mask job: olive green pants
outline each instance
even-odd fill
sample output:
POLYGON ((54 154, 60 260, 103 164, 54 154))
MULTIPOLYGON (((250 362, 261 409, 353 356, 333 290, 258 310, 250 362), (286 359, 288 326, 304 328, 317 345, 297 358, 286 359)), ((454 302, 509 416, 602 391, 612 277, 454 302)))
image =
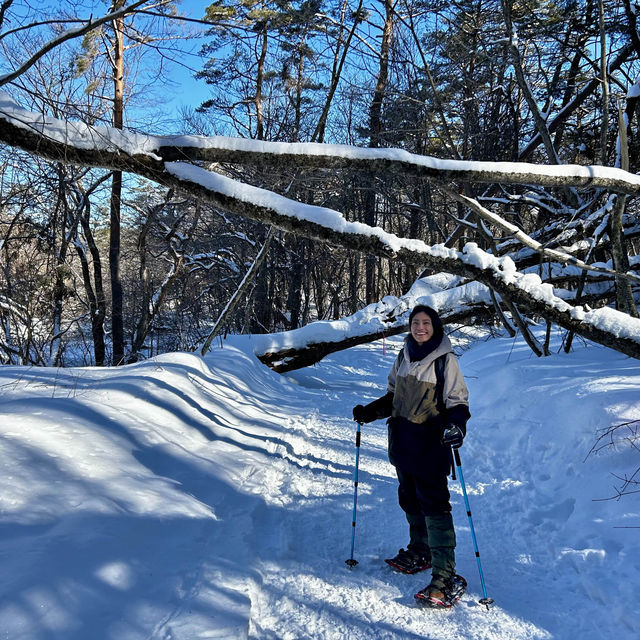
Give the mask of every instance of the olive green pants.
POLYGON ((438 515, 425 516, 421 514, 406 514, 410 532, 410 538, 409 549, 431 559, 433 578, 447 579, 455 574, 455 553, 456 539, 452 516, 449 511, 438 515))
POLYGON ((396 468, 399 484, 398 492, 399 504, 405 513, 409 524, 410 536, 409 549, 431 559, 433 578, 447 579, 455 574, 455 553, 456 539, 449 498, 447 473, 433 473, 426 477, 413 475, 396 468))

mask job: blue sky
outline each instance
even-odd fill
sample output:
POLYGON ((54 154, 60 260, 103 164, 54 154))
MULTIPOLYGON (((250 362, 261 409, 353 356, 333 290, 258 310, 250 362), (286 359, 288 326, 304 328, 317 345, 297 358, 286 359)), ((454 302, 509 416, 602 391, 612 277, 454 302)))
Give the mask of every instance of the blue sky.
MULTIPOLYGON (((171 93, 167 97, 166 104, 169 110, 175 110, 177 114, 182 107, 196 107, 209 97, 209 90, 204 81, 195 79, 190 69, 199 70, 202 66, 202 62, 195 54, 200 50, 201 44, 197 39, 186 46, 194 53, 184 58, 184 67, 177 64, 170 65, 169 76, 175 86, 170 89, 171 93)), ((185 16, 196 19, 200 19, 204 16, 206 8, 213 0, 181 0, 179 7, 180 12, 185 16)), ((197 28, 197 25, 193 24, 193 28, 197 28)), ((189 23, 184 24, 189 28, 189 23)))

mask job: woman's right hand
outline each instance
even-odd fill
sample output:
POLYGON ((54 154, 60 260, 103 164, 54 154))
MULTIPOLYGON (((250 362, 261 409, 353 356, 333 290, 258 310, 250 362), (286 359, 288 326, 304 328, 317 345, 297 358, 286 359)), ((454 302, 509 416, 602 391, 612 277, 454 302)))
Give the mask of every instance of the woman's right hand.
POLYGON ((377 413, 368 406, 364 406, 360 404, 353 407, 353 419, 360 424, 367 423, 371 422, 376 419, 377 413))

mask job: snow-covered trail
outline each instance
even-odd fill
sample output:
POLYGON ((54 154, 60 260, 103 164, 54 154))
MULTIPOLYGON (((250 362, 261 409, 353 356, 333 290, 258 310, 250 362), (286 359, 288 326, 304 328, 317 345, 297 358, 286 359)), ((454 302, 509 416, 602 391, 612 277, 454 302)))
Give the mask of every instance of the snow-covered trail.
POLYGON ((523 621, 512 621, 509 615, 497 610, 491 611, 491 624, 498 624, 502 632, 494 636, 486 630, 487 612, 475 603, 452 612, 424 611, 416 606, 412 595, 428 582, 428 575, 406 576, 391 572, 381 560, 406 543, 406 523, 397 505, 395 475, 386 458, 386 426, 383 422, 363 426, 355 556, 359 563, 352 571, 344 563, 350 553, 355 433, 355 424, 349 419, 351 406, 362 399, 372 400, 383 392, 393 353, 381 358, 379 344, 352 351, 334 366, 335 359, 324 364, 328 371, 304 370, 290 375, 300 386, 306 400, 316 410, 301 422, 304 437, 301 444, 323 460, 320 471, 300 470, 286 489, 291 503, 280 523, 286 539, 280 549, 280 560, 259 551, 263 581, 253 600, 250 637, 291 640, 300 638, 353 639, 500 637, 506 630, 512 639, 546 637, 523 621), (332 473, 336 461, 342 470, 339 474, 332 473))
POLYGON ((633 500, 595 502, 591 499, 609 495, 610 470, 633 470, 634 459, 628 448, 583 461, 597 428, 640 417, 640 374, 636 362, 600 348, 580 349, 573 355, 536 360, 520 342, 497 340, 475 345, 460 359, 471 390, 473 418, 461 453, 489 594, 497 603, 489 613, 476 602, 482 594, 460 486, 451 484, 458 539, 458 570, 469 580, 470 592, 453 611, 425 611, 414 605, 413 593, 425 585, 428 575, 404 576, 391 572, 381 560, 407 543, 404 517, 397 506, 395 476, 386 459, 386 426, 383 421, 363 427, 355 556, 360 564, 350 571, 344 562, 350 555, 355 426, 350 417, 352 405, 381 395, 399 340, 388 340, 386 356, 377 343, 334 355, 314 367, 278 377, 249 356, 251 339, 238 339, 235 345, 216 350, 204 361, 192 354, 172 354, 118 370, 0 368, 0 561, 0 640, 117 639, 191 640, 195 638, 308 639, 558 639, 637 638, 640 626, 634 609, 640 569, 635 530, 614 527, 640 525, 640 511, 633 500))
MULTIPOLYGON (((629 388, 640 389, 640 375, 636 362, 600 351, 580 351, 574 359, 554 355, 543 364, 533 358, 526 346, 506 341, 477 346, 461 359, 471 392, 473 414, 469 437, 461 455, 489 594, 497 603, 489 613, 476 602, 483 596, 460 484, 452 483, 454 514, 458 535, 458 570, 469 579, 470 592, 458 608, 449 612, 423 611, 416 606, 411 595, 424 586, 429 576, 401 576, 389 571, 381 560, 407 542, 405 519, 396 504, 395 476, 386 459, 386 425, 382 422, 363 426, 356 551, 359 564, 352 572, 340 565, 349 553, 352 487, 345 478, 300 478, 291 489, 326 497, 320 514, 303 516, 288 512, 294 519, 284 527, 294 535, 291 572, 272 562, 256 607, 256 638, 573 638, 610 638, 612 622, 622 637, 637 637, 640 626, 632 609, 640 571, 640 555, 634 548, 633 533, 612 530, 617 516, 638 520, 638 511, 620 514, 619 504, 591 502, 609 490, 606 472, 593 479, 582 459, 591 446, 596 428, 611 424, 607 409, 618 406, 615 388, 621 382, 627 401, 629 388), (612 367, 593 385, 594 371, 603 356, 612 367), (617 594, 613 603, 606 597, 609 590, 617 594), (309 533, 297 534, 301 522, 309 533)), ((382 395, 395 350, 383 358, 378 344, 330 358, 314 370, 292 373, 318 412, 305 427, 305 443, 323 438, 325 457, 344 460, 344 444, 329 450, 326 436, 339 443, 350 431, 352 447, 345 452, 353 467, 353 423, 348 420, 352 404, 382 395)), ((627 409, 638 417, 639 402, 627 409)), ((590 468, 603 469, 595 459, 590 468)))

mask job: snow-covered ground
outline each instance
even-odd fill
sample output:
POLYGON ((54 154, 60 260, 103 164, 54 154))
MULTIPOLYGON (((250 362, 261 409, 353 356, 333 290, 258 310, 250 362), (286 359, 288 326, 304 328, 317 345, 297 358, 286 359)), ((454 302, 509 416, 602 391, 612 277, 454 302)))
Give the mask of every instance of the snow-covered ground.
POLYGON ((470 390, 472 418, 461 456, 489 595, 497 603, 489 612, 477 603, 482 594, 467 517, 458 483, 451 483, 458 539, 458 571, 469 580, 469 592, 454 610, 420 610, 411 596, 428 582, 427 575, 405 576, 392 573, 381 560, 406 544, 406 524, 396 502, 395 475, 386 460, 386 424, 382 421, 363 427, 354 570, 344 564, 350 555, 355 426, 350 417, 353 404, 380 396, 401 338, 368 345, 332 355, 314 367, 279 377, 255 360, 250 337, 232 339, 203 359, 191 354, 171 354, 119 369, 70 369, 0 368, 0 640, 70 640, 323 639, 637 639, 640 635, 637 594, 640 586, 640 505, 637 494, 605 501, 621 483, 613 476, 633 473, 640 460, 628 444, 587 457, 600 428, 640 419, 640 369, 638 362, 604 348, 576 343, 576 352, 537 360, 521 341, 502 338, 476 342, 460 359, 470 390))

